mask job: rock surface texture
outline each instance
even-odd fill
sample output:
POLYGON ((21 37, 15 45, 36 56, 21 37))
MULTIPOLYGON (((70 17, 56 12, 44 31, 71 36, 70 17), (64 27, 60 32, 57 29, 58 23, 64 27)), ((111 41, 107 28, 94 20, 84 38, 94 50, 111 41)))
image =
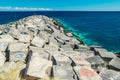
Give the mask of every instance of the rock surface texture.
POLYGON ((0 80, 120 80, 120 74, 119 69, 120 71, 120 66, 119 64, 120 60, 117 56, 110 52, 108 52, 104 49, 100 47, 93 46, 89 47, 84 45, 81 41, 78 40, 74 37, 73 36, 72 32, 65 32, 63 28, 62 29, 62 25, 53 19, 46 16, 40 15, 34 15, 36 16, 32 16, 21 19, 15 22, 12 22, 8 24, 4 24, 0 33, 0 80))

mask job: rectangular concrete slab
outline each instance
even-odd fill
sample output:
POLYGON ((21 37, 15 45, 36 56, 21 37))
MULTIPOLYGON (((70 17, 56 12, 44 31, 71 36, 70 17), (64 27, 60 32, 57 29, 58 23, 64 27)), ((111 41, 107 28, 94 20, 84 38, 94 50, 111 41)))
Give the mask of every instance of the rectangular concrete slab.
POLYGON ((102 58, 98 56, 93 56, 95 57, 90 57, 86 59, 86 60, 92 64, 93 65, 104 65, 104 62, 102 58))
POLYGON ((80 80, 103 80, 92 68, 84 66, 75 66, 74 69, 79 79, 80 80))
POLYGON ((91 63, 92 68, 97 71, 101 71, 101 69, 105 67, 105 63, 101 57, 97 55, 97 56, 90 57, 86 59, 87 61, 91 63))
POLYGON ((38 56, 48 60, 50 59, 50 54, 43 49, 44 48, 30 46, 31 47, 29 47, 32 52, 32 56, 38 56))
POLYGON ((72 42, 74 44, 80 44, 81 42, 75 38, 73 36, 70 40, 70 42, 72 42))
POLYGON ((46 42, 48 42, 49 34, 48 33, 44 31, 40 31, 39 36, 39 37, 43 38, 46 42))
POLYGON ((79 56, 70 56, 71 60, 73 61, 75 65, 86 66, 91 66, 91 65, 88 61, 83 58, 79 56))
POLYGON ((79 56, 81 54, 79 52, 73 51, 63 51, 62 54, 68 56, 68 57, 73 56, 79 56))
POLYGON ((30 35, 26 34, 28 35, 24 34, 19 34, 18 38, 19 40, 19 42, 25 42, 29 43, 31 39, 30 35))
POLYGON ((37 36, 35 36, 32 41, 31 44, 38 47, 43 47, 44 43, 45 45, 45 40, 37 36))
POLYGON ((10 43, 8 49, 9 50, 11 51, 9 52, 17 52, 21 51, 26 52, 28 51, 28 44, 20 43, 10 43))
POLYGON ((95 56, 94 53, 94 51, 86 50, 82 50, 84 51, 80 51, 80 56, 84 58, 87 58, 95 56))
POLYGON ((65 41, 64 40, 57 36, 56 38, 55 36, 56 41, 61 45, 64 45, 65 43, 65 41))
POLYGON ((101 70, 100 75, 103 79, 104 80, 120 80, 120 72, 112 70, 110 70, 103 68, 105 69, 101 70))
POLYGON ((30 62, 26 65, 28 66, 26 70, 27 71, 26 74, 27 76, 34 77, 37 79, 39 78, 40 79, 46 78, 45 77, 50 75, 52 66, 52 61, 49 61, 38 56, 31 56, 30 62))
POLYGON ((0 42, 6 42, 10 43, 11 42, 15 42, 14 38, 8 34, 4 35, 0 35, 0 42))
POLYGON ((56 65, 54 66, 53 67, 53 72, 54 78, 55 78, 59 80, 76 80, 74 79, 73 78, 75 74, 71 66, 60 66, 56 65))
POLYGON ((15 28, 10 28, 9 34, 13 37, 18 39, 18 35, 20 34, 19 30, 15 28))
POLYGON ((107 59, 112 58, 116 57, 115 54, 111 53, 113 52, 108 52, 104 49, 100 48, 95 48, 95 51, 97 51, 99 55, 103 58, 109 58, 107 59))
POLYGON ((61 47, 61 51, 73 51, 73 49, 71 45, 67 44, 68 45, 63 45, 59 46, 61 47))
POLYGON ((120 63, 119 65, 120 61, 120 58, 115 57, 117 58, 112 59, 109 64, 110 65, 112 69, 116 70, 119 70, 120 72, 120 63), (115 68, 116 68, 117 69, 115 69, 115 68))
POLYGON ((49 44, 47 46, 47 43, 44 47, 44 49, 51 54, 52 54, 57 51, 58 51, 59 47, 57 44, 51 43, 49 44))
POLYGON ((64 55, 58 54, 53 54, 53 58, 56 64, 58 65, 62 64, 71 65, 72 61, 69 59, 70 58, 64 55))

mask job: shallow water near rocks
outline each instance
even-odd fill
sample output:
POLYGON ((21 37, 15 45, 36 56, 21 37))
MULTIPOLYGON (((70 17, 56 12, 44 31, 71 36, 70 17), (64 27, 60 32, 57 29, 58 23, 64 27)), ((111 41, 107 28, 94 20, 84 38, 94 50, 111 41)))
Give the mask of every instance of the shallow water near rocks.
POLYGON ((33 15, 46 15, 46 16, 55 18, 63 24, 66 30, 71 31, 73 32, 74 36, 78 37, 77 38, 82 40, 85 44, 89 46, 92 45, 97 45, 101 46, 109 51, 116 52, 120 52, 120 46, 119 48, 120 42, 120 12, 77 12, 79 11, 75 12, 76 11, 72 12, 71 11, 69 12, 62 11, 56 12, 58 11, 51 12, 53 11, 48 12, 45 11, 41 12, 0 12, 0 24, 5 24, 10 22, 15 21, 22 18, 33 15))

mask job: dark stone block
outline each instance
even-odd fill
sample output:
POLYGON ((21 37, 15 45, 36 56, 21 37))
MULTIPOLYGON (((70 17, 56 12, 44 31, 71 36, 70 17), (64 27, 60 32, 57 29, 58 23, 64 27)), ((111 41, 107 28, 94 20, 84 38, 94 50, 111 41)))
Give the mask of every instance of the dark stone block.
POLYGON ((101 57, 97 56, 92 56, 94 57, 87 58, 86 60, 91 63, 93 69, 98 70, 96 71, 100 71, 104 66, 105 68, 105 63, 101 57))

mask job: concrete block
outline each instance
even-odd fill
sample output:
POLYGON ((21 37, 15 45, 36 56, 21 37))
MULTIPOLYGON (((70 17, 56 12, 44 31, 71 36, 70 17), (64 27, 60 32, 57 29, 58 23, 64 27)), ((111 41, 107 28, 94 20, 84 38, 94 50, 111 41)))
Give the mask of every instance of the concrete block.
POLYGON ((5 42, 1 42, 0 45, 0 51, 4 51, 3 52, 7 49, 8 45, 9 44, 5 42))
POLYGON ((89 67, 83 66, 75 66, 74 68, 75 72, 77 75, 79 80, 103 80, 94 70, 89 67))
POLYGON ((88 50, 86 51, 90 50, 90 47, 83 45, 78 45, 78 49, 75 50, 77 51, 88 50))
POLYGON ((81 51, 79 52, 81 57, 86 58, 92 57, 95 56, 94 53, 94 51, 86 50, 81 51))
POLYGON ((59 46, 53 43, 50 43, 48 46, 47 43, 44 47, 44 49, 48 52, 52 54, 57 51, 58 51, 59 47, 59 46))
POLYGON ((10 61, 21 61, 25 62, 25 60, 27 56, 28 52, 16 52, 12 53, 11 51, 10 56, 10 61))
POLYGON ((73 37, 73 34, 71 32, 67 32, 66 35, 69 37, 73 37))
POLYGON ((69 57, 59 54, 53 54, 53 57, 54 61, 52 61, 56 63, 54 64, 61 65, 62 64, 71 65, 72 62, 69 58, 69 57))
POLYGON ((113 52, 108 52, 104 49, 100 48, 95 48, 95 51, 97 51, 99 55, 103 58, 111 59, 117 56, 114 55, 116 54, 111 53, 113 52))
POLYGON ((101 76, 103 80, 120 80, 120 72, 112 70, 110 70, 103 68, 105 69, 102 69, 99 75, 101 76))
POLYGON ((101 57, 97 56, 92 56, 94 57, 90 57, 86 59, 87 61, 91 63, 92 68, 98 71, 101 71, 102 68, 105 67, 105 63, 101 57))
POLYGON ((32 41, 31 44, 38 47, 43 47, 44 43, 45 45, 45 40, 37 36, 35 36, 32 41))
POLYGON ((29 35, 23 34, 19 34, 18 38, 19 40, 19 42, 24 42, 29 43, 31 39, 31 36, 29 35))
POLYGON ((120 64, 120 58, 115 57, 117 58, 112 59, 109 64, 111 66, 111 70, 112 69, 119 71, 120 71, 120 67, 119 62, 120 64))
POLYGON ((73 51, 73 49, 71 45, 61 45, 60 48, 61 46, 61 51, 73 51))
POLYGON ((54 31, 51 27, 47 25, 48 26, 44 27, 44 31, 45 31, 50 34, 52 34, 54 31))
POLYGON ((45 77, 50 75, 52 66, 52 62, 42 58, 38 56, 31 56, 31 60, 30 61, 27 65, 28 66, 26 70, 27 71, 26 74, 28 76, 33 77, 37 79, 43 79, 45 77))
POLYGON ((47 43, 48 41, 48 39, 50 35, 46 32, 44 31, 40 31, 39 36, 39 37, 43 38, 47 43))
POLYGON ((69 42, 69 40, 72 38, 67 36, 63 33, 59 33, 61 34, 59 35, 61 39, 66 41, 69 42))
POLYGON ((68 57, 73 56, 79 56, 81 54, 79 52, 73 51, 63 51, 62 54, 68 56, 68 57))
POLYGON ((53 44, 59 45, 59 44, 56 39, 52 36, 49 38, 49 42, 51 43, 55 43, 53 44))
POLYGON ((30 28, 28 27, 32 28, 36 28, 36 26, 35 24, 34 26, 32 21, 28 22, 26 22, 25 25, 25 27, 30 28))
POLYGON ((34 56, 38 56, 48 60, 50 59, 50 54, 47 52, 42 48, 31 46, 29 47, 33 54, 31 55, 34 56))
POLYGON ((20 34, 19 30, 15 28, 10 28, 9 34, 13 37, 17 39, 18 39, 18 35, 20 34))
POLYGON ((80 44, 80 41, 75 38, 72 37, 70 40, 70 42, 76 44, 80 44))
POLYGON ((14 38, 8 34, 4 35, 0 35, 0 42, 6 42, 10 43, 11 42, 15 42, 14 38))
POLYGON ((86 60, 92 64, 104 64, 104 62, 102 58, 98 56, 92 56, 94 57, 90 57, 86 59, 86 60))
POLYGON ((59 44, 64 45, 65 43, 65 41, 57 36, 58 37, 55 37, 56 40, 59 44))
POLYGON ((9 50, 11 51, 9 52, 21 52, 19 51, 27 52, 28 50, 28 44, 20 43, 10 43, 8 49, 9 50))
POLYGON ((75 63, 74 64, 78 66, 78 65, 81 66, 91 66, 91 65, 88 61, 83 58, 79 56, 70 56, 71 60, 75 63))
POLYGON ((53 67, 53 73, 54 77, 58 79, 59 80, 75 80, 74 77, 75 74, 71 66, 60 66, 56 65, 54 66, 53 67))

